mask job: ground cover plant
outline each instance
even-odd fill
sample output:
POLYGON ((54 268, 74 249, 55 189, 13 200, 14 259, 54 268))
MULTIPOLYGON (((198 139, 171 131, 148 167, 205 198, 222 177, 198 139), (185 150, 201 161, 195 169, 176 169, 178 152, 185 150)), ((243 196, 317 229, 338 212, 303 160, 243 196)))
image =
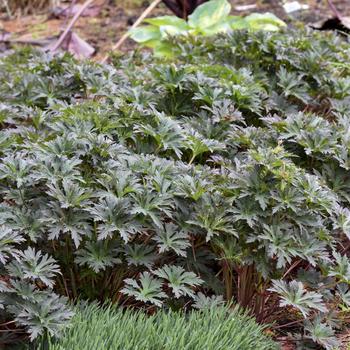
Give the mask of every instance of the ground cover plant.
POLYGON ((61 350, 65 349, 78 350, 114 350, 118 349, 129 350, 141 349, 150 350, 157 350, 161 349, 168 350, 188 349, 195 350, 209 349, 246 350, 271 350, 278 348, 267 336, 263 335, 264 328, 256 324, 254 320, 245 313, 239 312, 237 309, 233 311, 223 307, 213 308, 200 311, 193 311, 187 314, 176 312, 159 312, 152 316, 147 316, 143 311, 124 311, 119 308, 109 306, 99 307, 95 304, 84 304, 79 306, 72 321, 72 327, 66 330, 62 338, 58 340, 49 339, 47 350, 61 350))
POLYGON ((179 49, 171 60, 158 60, 147 53, 114 59, 113 65, 102 66, 87 62, 77 62, 67 55, 52 57, 25 49, 0 61, 0 122, 1 182, 0 241, 2 328, 13 330, 12 321, 35 337, 46 332, 57 336, 73 314, 63 297, 105 300, 154 312, 161 307, 177 310, 220 304, 224 298, 249 309, 259 322, 274 322, 271 331, 291 333, 305 349, 315 342, 328 349, 337 347, 335 335, 348 316, 350 271, 349 254, 350 217, 349 212, 349 96, 350 92, 349 63, 350 46, 346 39, 330 34, 289 30, 285 33, 235 31, 225 35, 203 38, 167 39, 179 49))

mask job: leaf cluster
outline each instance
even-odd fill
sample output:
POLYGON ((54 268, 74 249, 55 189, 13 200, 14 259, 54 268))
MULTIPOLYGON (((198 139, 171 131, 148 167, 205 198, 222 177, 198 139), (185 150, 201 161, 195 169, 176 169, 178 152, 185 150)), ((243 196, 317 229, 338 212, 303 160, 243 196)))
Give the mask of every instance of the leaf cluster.
POLYGON ((178 52, 176 46, 172 45, 168 38, 176 36, 211 36, 220 33, 226 33, 235 30, 245 29, 255 31, 263 30, 276 31, 287 25, 272 13, 267 13, 263 14, 257 13, 253 13, 245 17, 230 15, 231 9, 231 4, 226 0, 211 0, 199 5, 188 17, 187 21, 181 18, 174 16, 162 16, 144 20, 148 25, 135 28, 130 30, 129 34, 131 38, 143 46, 153 48, 155 56, 164 57, 172 57, 178 52))

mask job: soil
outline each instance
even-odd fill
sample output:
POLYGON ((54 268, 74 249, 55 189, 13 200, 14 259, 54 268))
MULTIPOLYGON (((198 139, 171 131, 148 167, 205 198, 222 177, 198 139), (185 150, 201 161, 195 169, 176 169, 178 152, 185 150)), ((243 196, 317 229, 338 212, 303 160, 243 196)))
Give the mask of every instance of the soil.
MULTIPOLYGON (((130 0, 119 6, 120 1, 96 0, 95 4, 100 6, 100 13, 95 16, 80 17, 78 21, 74 27, 74 31, 96 49, 94 59, 99 60, 109 51, 111 47, 127 30, 149 4, 147 0, 142 3, 138 0, 130 0)), ((6 19, 6 13, 0 14, 0 50, 8 49, 9 45, 1 44, 1 32, 11 34, 11 38, 20 41, 35 41, 36 44, 43 44, 43 40, 53 42, 65 26, 67 22, 66 18, 54 18, 52 9, 48 9, 45 13, 39 15, 23 16, 11 19, 6 19)), ((334 16, 326 0, 300 0, 300 4, 307 4, 309 9, 296 12, 289 15, 286 13, 282 5, 282 0, 260 0, 256 1, 250 0, 231 0, 232 4, 232 13, 236 15, 246 15, 252 12, 272 12, 287 22, 292 22, 301 21, 308 25, 324 21, 334 16), (238 11, 240 5, 255 4, 255 8, 244 11, 238 11)), ((339 13, 344 16, 350 16, 350 0, 332 0, 339 13)), ((152 12, 152 16, 167 14, 172 14, 165 6, 161 4, 152 12)), ((132 49, 135 45, 131 40, 127 40, 120 50, 125 51, 132 49)))

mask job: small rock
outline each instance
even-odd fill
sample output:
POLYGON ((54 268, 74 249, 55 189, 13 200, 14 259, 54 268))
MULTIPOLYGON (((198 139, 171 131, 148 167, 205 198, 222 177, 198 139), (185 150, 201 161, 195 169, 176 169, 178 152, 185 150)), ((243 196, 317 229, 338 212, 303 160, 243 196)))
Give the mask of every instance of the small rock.
POLYGON ((297 1, 293 1, 291 2, 287 2, 283 4, 283 7, 286 13, 290 13, 302 10, 306 10, 309 9, 309 5, 305 4, 301 4, 297 1))

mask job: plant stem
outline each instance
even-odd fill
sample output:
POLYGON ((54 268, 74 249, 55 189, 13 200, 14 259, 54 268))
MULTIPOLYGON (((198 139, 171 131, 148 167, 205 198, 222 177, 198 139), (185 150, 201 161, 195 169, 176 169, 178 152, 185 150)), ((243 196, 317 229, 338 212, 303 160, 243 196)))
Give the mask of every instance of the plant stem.
MULTIPOLYGON (((129 35, 129 31, 137 27, 151 12, 162 0, 154 0, 145 10, 134 23, 131 27, 118 41, 111 49, 111 51, 114 51, 120 48, 121 46, 128 37, 129 35)), ((102 59, 101 63, 104 63, 108 60, 109 56, 108 54, 102 59)))
POLYGON ((71 30, 75 23, 79 18, 86 8, 91 5, 94 1, 95 0, 87 0, 82 6, 69 23, 68 25, 57 41, 54 45, 50 50, 52 52, 56 51, 62 44, 64 40, 68 34, 71 30))
POLYGON ((196 154, 193 154, 193 155, 189 162, 189 165, 191 165, 194 160, 196 156, 196 154))
POLYGON ((223 260, 223 264, 222 268, 223 272, 223 277, 225 286, 226 296, 226 300, 229 301, 232 299, 233 295, 233 284, 232 271, 230 267, 229 263, 227 260, 223 260))
POLYGON ((338 19, 340 20, 342 17, 342 16, 338 11, 335 6, 332 0, 327 0, 328 4, 330 8, 338 19))

